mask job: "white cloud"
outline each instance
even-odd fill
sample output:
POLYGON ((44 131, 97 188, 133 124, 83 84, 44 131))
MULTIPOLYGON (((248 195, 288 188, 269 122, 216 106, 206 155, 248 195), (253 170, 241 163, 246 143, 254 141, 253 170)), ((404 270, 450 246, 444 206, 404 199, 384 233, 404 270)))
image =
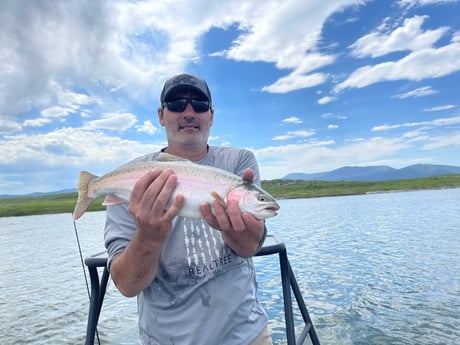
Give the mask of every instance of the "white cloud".
POLYGON ((334 88, 334 92, 339 92, 347 88, 362 88, 378 82, 388 81, 405 80, 403 79, 418 81, 430 78, 436 78, 448 75, 460 70, 460 43, 453 43, 437 48, 429 48, 420 50, 412 53, 397 61, 384 62, 373 66, 365 66, 357 69, 344 81, 340 83, 334 88))
POLYGON ((394 129, 411 127, 424 126, 445 126, 449 125, 458 124, 460 123, 460 116, 454 116, 456 117, 445 118, 441 118, 430 121, 415 122, 398 124, 392 125, 384 125, 374 126, 371 131, 385 131, 394 129))
MULTIPOLYGON (((308 56, 307 51, 312 52, 320 36, 322 25, 329 15, 346 6, 356 3, 355 1, 307 2, 300 0, 294 0, 285 2, 273 1, 266 1, 263 6, 258 7, 258 16, 248 15, 245 19, 245 34, 239 37, 232 48, 227 51, 227 57, 241 61, 265 61, 275 63, 278 68, 297 69, 308 56), (278 28, 283 28, 282 32, 278 28)), ((317 68, 324 64, 312 58, 313 67, 302 67, 304 72, 317 68)))
POLYGON ((200 61, 197 45, 202 35, 212 28, 225 28, 233 24, 239 25, 241 34, 226 52, 225 57, 242 61, 259 61, 274 62, 279 69, 287 69, 291 71, 270 85, 264 86, 262 91, 283 93, 324 83, 327 79, 326 74, 310 72, 335 62, 336 56, 319 54, 316 49, 324 23, 330 15, 349 6, 361 3, 357 0, 337 0, 325 2, 306 2, 299 0, 284 2, 268 0, 263 3, 249 2, 235 6, 234 2, 220 2, 198 1, 191 3, 184 0, 171 1, 117 2, 97 2, 85 0, 68 4, 46 1, 33 2, 24 8, 11 2, 4 5, 0 17, 2 55, 0 61, 0 71, 7 71, 0 83, 0 113, 17 114, 39 106, 47 108, 57 105, 75 110, 94 101, 92 94, 99 94, 98 104, 104 104, 104 97, 113 98, 113 94, 124 96, 145 104, 150 101, 152 94, 157 94, 166 77, 181 71, 192 61, 200 61), (170 6, 174 6, 175 11, 170 11, 170 6), (85 93, 73 91, 83 89, 85 93))
POLYGON ((75 111, 74 109, 62 107, 60 106, 54 106, 49 108, 48 108, 41 111, 41 115, 45 118, 57 118, 64 117, 71 113, 74 113, 75 111))
POLYGON ((283 135, 279 135, 272 138, 272 140, 286 140, 296 138, 303 138, 311 136, 315 134, 315 132, 313 131, 300 130, 298 131, 290 131, 283 135))
MULTIPOLYGON (((166 22, 177 23, 165 19, 165 13, 171 13, 155 0, 145 3, 117 2, 96 2, 89 0, 67 3, 56 3, 45 0, 21 6, 13 2, 3 3, 0 17, 1 47, 0 71, 5 72, 0 82, 0 113, 16 113, 26 111, 37 105, 49 105, 58 91, 66 89, 68 85, 74 88, 83 88, 89 92, 101 93, 103 87, 114 88, 134 99, 146 100, 159 85, 162 77, 181 69, 190 56, 195 55, 193 39, 202 35, 202 30, 174 30, 176 37, 178 32, 193 32, 190 48, 186 49, 187 36, 167 51, 169 39, 166 32, 164 42, 151 42, 156 44, 148 45, 141 39, 136 39, 135 33, 148 34, 152 30, 161 33, 160 24, 166 22), (160 21, 152 19, 161 17, 165 20, 160 21), (175 59, 171 59, 173 48, 175 59)), ((59 100, 61 105, 76 104, 88 104, 90 96, 74 92, 64 91, 59 100)))
POLYGON ((0 164, 5 164, 15 162, 31 162, 31 166, 41 165, 46 166, 60 166, 64 160, 67 166, 78 167, 82 167, 86 165, 92 165, 99 166, 102 164, 120 164, 138 155, 138 152, 148 152, 153 149, 157 149, 160 146, 148 144, 141 144, 135 141, 128 140, 113 136, 106 135, 99 131, 69 128, 64 128, 44 134, 26 136, 26 135, 9 136, 2 144, 14 153, 14 155, 0 155, 0 164))
POLYGON ((21 125, 20 125, 16 122, 11 120, 0 118, 0 134, 7 134, 19 131, 22 129, 21 125))
MULTIPOLYGON (((317 70, 334 63, 339 56, 319 52, 318 46, 322 44, 321 35, 325 23, 332 15, 350 6, 364 5, 364 0, 337 0, 324 2, 296 0, 286 1, 268 0, 263 3, 245 2, 237 6, 232 2, 197 1, 192 4, 184 0, 173 1, 174 11, 169 11, 172 1, 116 2, 98 2, 83 0, 71 4, 34 2, 25 8, 8 2, 0 16, 0 29, 3 34, 0 70, 8 72, 0 83, 0 113, 20 113, 38 105, 53 106, 53 97, 57 97, 59 106, 73 109, 96 102, 91 94, 99 94, 98 103, 103 104, 104 98, 117 94, 145 103, 151 101, 151 94, 157 94, 165 78, 184 69, 189 62, 201 60, 197 48, 200 38, 212 28, 227 28, 236 23, 240 31, 232 46, 213 54, 240 61, 262 61, 272 63, 287 73, 269 85, 262 86, 262 92, 284 93, 325 83, 330 76, 317 70), (20 21, 20 31, 16 19, 28 18, 20 21), (84 89, 85 93, 69 90, 84 89)), ((393 31, 373 32, 357 41, 353 47, 357 56, 407 49, 420 51, 436 42, 446 29, 421 30, 425 17, 415 16, 393 31)), ((413 80, 448 74, 459 69, 454 35, 451 46, 411 57, 414 63, 435 59, 434 54, 447 57, 439 60, 438 67, 421 69, 427 76, 400 75, 413 80)), ((362 87, 381 80, 392 80, 406 67, 401 60, 394 76, 385 77, 394 66, 379 65, 358 70, 346 81, 338 86, 337 91, 349 87, 362 87), (374 78, 364 75, 375 74, 374 78)), ((323 97, 324 103, 331 100, 323 97)))
POLYGON ((329 124, 327 128, 330 129, 336 129, 340 127, 337 125, 329 124))
POLYGON ((413 16, 415 17, 405 19, 403 25, 397 28, 391 32, 387 32, 387 25, 382 25, 384 32, 375 31, 362 37, 350 46, 351 54, 356 57, 365 57, 370 56, 374 58, 398 51, 416 51, 429 48, 443 36, 449 30, 445 26, 435 30, 422 31, 421 26, 429 16, 413 16))
POLYGON ((424 145, 423 144, 422 149, 427 150, 431 150, 446 147, 460 146, 460 132, 459 132, 446 136, 437 136, 429 138, 428 142, 424 145))
POLYGON ((400 99, 412 98, 411 97, 415 98, 419 97, 423 97, 439 93, 439 91, 435 90, 434 90, 429 86, 425 86, 427 87, 422 87, 406 92, 407 93, 399 94, 392 97, 400 99))
POLYGON ((315 1, 294 0, 285 2, 273 1, 264 1, 264 6, 257 8, 259 15, 255 16, 249 12, 244 22, 245 33, 236 40, 234 46, 226 51, 226 57, 239 61, 259 61, 272 62, 280 69, 290 69, 292 72, 269 85, 262 87, 263 92, 284 93, 295 90, 314 86, 324 83, 328 77, 323 73, 311 73, 317 69, 331 64, 336 60, 336 56, 318 53, 317 46, 320 41, 323 25, 330 15, 343 9, 347 6, 359 4, 360 1, 343 0, 339 1, 325 1, 321 2, 315 1))
POLYGON ((26 127, 40 127, 51 122, 52 121, 48 118, 40 117, 42 118, 30 119, 26 120, 23 122, 23 126, 26 127))
POLYGON ((299 124, 303 123, 303 121, 297 117, 293 116, 292 117, 286 118, 281 121, 287 123, 299 124))
POLYGON ((61 91, 57 93, 58 101, 59 104, 65 107, 76 108, 80 107, 78 106, 94 103, 96 100, 92 98, 85 94, 72 92, 73 91, 61 91))
POLYGON ((326 96, 324 97, 323 97, 318 100, 318 104, 322 105, 327 104, 336 100, 338 99, 335 97, 330 96, 326 96))
POLYGON ((398 152, 411 148, 410 144, 399 138, 388 139, 382 138, 372 138, 353 142, 339 146, 333 142, 323 142, 320 144, 309 143, 295 144, 280 146, 272 146, 254 151, 261 167, 262 175, 262 179, 267 179, 280 178, 291 172, 299 172, 310 173, 331 170, 347 165, 369 165, 376 160, 388 159, 398 152))
POLYGON ((422 110, 426 112, 438 111, 447 110, 457 107, 454 105, 445 105, 443 106, 437 106, 429 108, 426 108, 422 110))
POLYGON ((143 125, 139 126, 136 126, 137 132, 141 132, 146 133, 150 135, 154 135, 158 130, 153 124, 151 121, 147 120, 145 121, 144 121, 143 125))
POLYGON ((336 119, 343 120, 347 119, 347 116, 343 115, 338 115, 331 113, 326 113, 321 115, 321 118, 328 119, 336 119))
POLYGON ((136 115, 129 113, 104 113, 100 119, 85 122, 85 127, 89 128, 100 129, 104 129, 122 131, 126 130, 132 127, 137 122, 136 115))
POLYGON ((334 92, 338 93, 347 88, 362 88, 378 82, 401 80, 409 80, 418 81, 430 78, 436 78, 449 75, 460 70, 460 42, 453 36, 448 44, 440 46, 433 46, 448 29, 443 27, 436 30, 428 30, 424 32, 420 32, 420 26, 424 17, 415 17, 405 22, 406 26, 395 30, 391 33, 387 35, 378 35, 377 43, 383 47, 375 53, 369 53, 375 49, 374 43, 367 39, 354 46, 354 54, 358 56, 365 55, 379 56, 383 54, 400 50, 408 50, 411 52, 399 60, 382 62, 375 65, 369 65, 359 68, 349 75, 348 78, 334 87, 334 92), (393 42, 392 34, 399 30, 401 31, 398 35, 406 36, 403 42, 393 42), (420 35, 428 41, 426 43, 418 41, 411 43, 414 35, 420 35), (386 45, 389 41, 391 44, 386 45))
POLYGON ((274 83, 268 86, 262 87, 262 91, 265 91, 273 93, 285 93, 296 90, 304 88, 312 87, 324 83, 326 80, 326 75, 321 73, 317 73, 308 75, 301 75, 292 73, 288 75, 279 79, 274 83))
POLYGON ((4 138, 0 143, 2 147, 0 151, 0 185, 7 183, 14 183, 12 176, 28 174, 32 174, 33 185, 31 191, 22 179, 22 185, 9 186, 8 190, 13 190, 19 194, 34 191, 49 191, 72 187, 76 185, 76 181, 79 170, 89 170, 94 173, 99 174, 105 173, 139 155, 139 152, 152 152, 160 148, 161 144, 143 144, 136 141, 123 139, 115 136, 109 136, 99 131, 95 130, 68 128, 63 128, 58 130, 44 134, 30 135, 11 135, 4 138), (47 175, 49 180, 45 181, 42 177, 47 175), (41 186, 38 181, 43 181, 46 185, 41 186), (50 174, 54 179, 49 179, 50 174))
POLYGON ((418 137, 426 135, 424 134, 426 133, 420 130, 413 130, 415 131, 410 131, 403 134, 404 139, 405 138, 409 138, 409 139, 418 137))
POLYGON ((446 3, 454 3, 460 1, 458 0, 398 0, 399 5, 403 7, 407 7, 422 6, 435 4, 436 5, 446 3))
POLYGON ((345 140, 345 142, 361 142, 366 140, 366 139, 361 137, 358 137, 354 138, 350 138, 345 140))

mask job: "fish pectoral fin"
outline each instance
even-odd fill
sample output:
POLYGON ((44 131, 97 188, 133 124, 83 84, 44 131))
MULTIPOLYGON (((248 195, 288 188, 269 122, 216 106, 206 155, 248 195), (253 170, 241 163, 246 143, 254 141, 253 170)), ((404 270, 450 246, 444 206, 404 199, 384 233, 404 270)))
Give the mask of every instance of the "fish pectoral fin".
POLYGON ((212 190, 211 195, 216 201, 217 201, 224 207, 226 207, 226 205, 223 199, 222 198, 217 192, 213 191, 212 190))
POLYGON ((102 205, 107 206, 122 204, 127 202, 128 201, 124 199, 119 197, 114 194, 108 194, 102 204, 102 205))

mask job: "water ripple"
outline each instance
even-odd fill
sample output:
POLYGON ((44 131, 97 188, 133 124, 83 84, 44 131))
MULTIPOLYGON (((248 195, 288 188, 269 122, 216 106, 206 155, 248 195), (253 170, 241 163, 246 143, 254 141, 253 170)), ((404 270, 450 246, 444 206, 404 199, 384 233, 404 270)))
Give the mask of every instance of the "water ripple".
MULTIPOLYGON (((268 231, 286 243, 290 261, 322 344, 402 344, 407 345, 460 344, 460 262, 459 257, 460 189, 449 190, 378 194, 359 196, 280 201, 281 211, 278 217, 267 220, 268 231)), ((88 298, 70 214, 59 215, 0 218, 0 267, 2 278, 0 282, 0 337, 5 344, 83 344, 88 308, 88 298)), ((103 344, 137 344, 137 311, 135 299, 123 298, 112 284, 108 288, 99 326, 99 334, 103 344)), ((255 258, 259 287, 259 297, 270 318, 269 326, 276 345, 285 344, 283 301, 277 255, 255 258)), ((77 224, 84 257, 103 250, 103 234, 104 212, 87 213, 77 224)), ((297 331, 302 327, 302 317, 296 311, 295 318, 297 331)))

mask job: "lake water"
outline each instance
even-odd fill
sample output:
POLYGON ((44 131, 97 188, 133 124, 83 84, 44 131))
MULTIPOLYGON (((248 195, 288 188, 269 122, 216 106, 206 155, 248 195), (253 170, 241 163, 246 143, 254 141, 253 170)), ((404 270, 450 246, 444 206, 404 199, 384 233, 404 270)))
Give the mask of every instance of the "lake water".
MULTIPOLYGON (((378 194, 342 197, 289 200, 280 200, 282 210, 278 216, 267 221, 268 231, 286 244, 290 261, 320 340, 322 344, 460 344, 460 189, 378 194)), ((74 229, 70 214, 0 218, 0 344, 84 344, 89 302, 74 229)), ((102 344, 138 344, 137 331, 136 300, 121 297, 112 283, 108 289, 98 328, 102 344)), ((254 258, 258 272, 259 295, 266 308, 275 344, 285 344, 283 309, 277 255, 254 258)), ((104 212, 86 213, 76 224, 84 257, 103 250, 103 234, 104 212)))

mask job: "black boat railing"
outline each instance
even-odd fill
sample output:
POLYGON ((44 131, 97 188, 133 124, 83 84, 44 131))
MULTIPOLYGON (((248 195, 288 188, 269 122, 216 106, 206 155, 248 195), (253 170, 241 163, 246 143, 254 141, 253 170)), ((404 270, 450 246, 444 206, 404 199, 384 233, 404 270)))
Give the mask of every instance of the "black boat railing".
MULTIPOLYGON (((279 255, 279 260, 283 297, 285 320, 286 336, 288 345, 303 345, 308 336, 312 345, 319 345, 320 343, 318 338, 296 279, 289 261, 285 244, 272 235, 268 235, 263 246, 255 256, 263 256, 277 254, 279 255), (293 291, 296 302, 304 322, 304 327, 296 339, 292 294, 293 291)), ((107 260, 106 253, 102 252, 86 258, 84 260, 89 272, 91 288, 90 299, 90 304, 87 324, 86 345, 93 345, 96 333, 97 326, 110 274, 107 268, 107 260), (98 268, 102 268, 102 274, 100 277, 98 268)))

